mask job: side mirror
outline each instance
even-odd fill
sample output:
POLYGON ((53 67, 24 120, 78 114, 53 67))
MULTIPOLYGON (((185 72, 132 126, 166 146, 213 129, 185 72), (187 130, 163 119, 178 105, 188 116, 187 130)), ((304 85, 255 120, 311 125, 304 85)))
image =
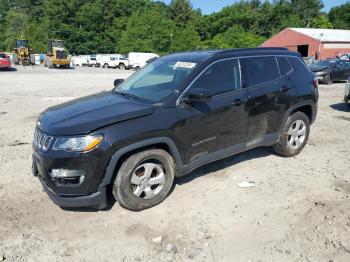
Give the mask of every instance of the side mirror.
POLYGON ((123 81, 124 83, 124 79, 115 79, 114 82, 114 87, 116 87, 122 83, 123 81))
POLYGON ((190 90, 187 94, 183 99, 184 102, 187 103, 191 103, 200 102, 204 103, 210 101, 212 98, 212 93, 209 91, 205 89, 198 88, 196 89, 190 90))

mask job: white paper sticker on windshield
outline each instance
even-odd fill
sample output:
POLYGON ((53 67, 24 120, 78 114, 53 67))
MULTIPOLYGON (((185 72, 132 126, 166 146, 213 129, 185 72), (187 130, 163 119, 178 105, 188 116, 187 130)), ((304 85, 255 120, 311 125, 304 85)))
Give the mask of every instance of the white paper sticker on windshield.
POLYGON ((196 65, 196 63, 187 62, 183 62, 179 61, 175 64, 175 68, 179 68, 178 67, 191 69, 195 67, 196 65))

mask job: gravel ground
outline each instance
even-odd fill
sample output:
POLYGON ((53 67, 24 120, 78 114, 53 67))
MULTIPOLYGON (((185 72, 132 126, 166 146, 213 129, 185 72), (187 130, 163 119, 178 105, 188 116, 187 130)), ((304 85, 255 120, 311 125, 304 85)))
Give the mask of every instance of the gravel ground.
POLYGON ((318 118, 312 129, 308 144, 301 154, 293 158, 283 158, 275 155, 270 148, 255 149, 203 167, 186 177, 176 180, 176 186, 169 198, 160 205, 142 212, 129 212, 116 204, 106 211, 97 212, 85 209, 72 211, 63 210, 52 203, 42 189, 38 180, 31 175, 31 143, 36 119, 39 113, 48 107, 78 97, 110 89, 115 78, 127 76, 132 72, 99 68, 80 68, 76 70, 51 70, 41 67, 27 68, 19 67, 16 71, 0 73, 0 261, 255 261, 350 261, 350 183, 349 170, 350 166, 349 111, 342 101, 344 82, 328 86, 320 86, 320 101, 318 118), (255 183, 253 188, 239 188, 238 184, 246 181, 255 183))

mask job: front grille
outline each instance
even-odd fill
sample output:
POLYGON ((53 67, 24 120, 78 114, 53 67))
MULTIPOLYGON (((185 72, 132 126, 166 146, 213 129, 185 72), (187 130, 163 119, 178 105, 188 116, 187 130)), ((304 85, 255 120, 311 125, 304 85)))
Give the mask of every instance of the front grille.
POLYGON ((53 137, 51 136, 49 136, 41 132, 40 130, 36 129, 34 135, 34 144, 37 149, 42 151, 46 151, 48 150, 50 146, 52 141, 53 141, 53 137))

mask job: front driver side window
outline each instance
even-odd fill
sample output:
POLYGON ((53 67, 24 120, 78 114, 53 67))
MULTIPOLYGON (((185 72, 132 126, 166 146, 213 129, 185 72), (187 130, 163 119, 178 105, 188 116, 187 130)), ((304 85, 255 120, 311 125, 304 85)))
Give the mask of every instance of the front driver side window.
POLYGON ((202 88, 200 89, 205 89, 209 91, 214 95, 222 94, 227 92, 231 92, 240 89, 241 83, 239 67, 238 59, 232 59, 228 60, 217 62, 204 71, 204 72, 195 82, 190 89, 202 88))

